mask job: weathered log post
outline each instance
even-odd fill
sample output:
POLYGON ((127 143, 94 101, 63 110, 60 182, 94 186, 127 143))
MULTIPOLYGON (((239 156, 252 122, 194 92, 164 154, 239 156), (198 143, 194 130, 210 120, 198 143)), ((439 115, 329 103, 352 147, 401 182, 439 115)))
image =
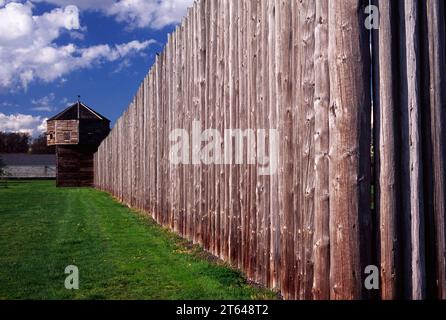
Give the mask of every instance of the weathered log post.
POLYGON ((329 18, 328 14, 329 0, 316 0, 316 7, 315 50, 315 96, 314 100, 315 122, 315 191, 314 224, 315 228, 314 239, 314 268, 313 295, 314 299, 328 300, 330 296, 330 284, 329 280, 330 260, 329 217, 329 119, 330 93, 330 82, 328 56, 328 22, 329 18))
POLYGON ((395 44, 394 23, 396 17, 394 10, 396 3, 388 1, 375 0, 375 4, 379 5, 380 19, 379 29, 374 31, 374 113, 374 130, 375 146, 374 150, 375 168, 375 207, 378 214, 378 225, 379 249, 378 258, 380 262, 381 298, 387 300, 399 298, 398 289, 400 274, 399 264, 398 207, 397 144, 398 131, 397 127, 395 101, 394 97, 397 78, 395 69, 397 62, 394 53, 395 44))
POLYGON ((363 293, 362 286, 363 267, 369 253, 367 239, 371 208, 370 193, 370 138, 371 131, 370 110, 369 42, 363 19, 363 1, 357 0, 329 1, 329 34, 330 106, 330 167, 329 171, 330 187, 330 298, 335 299, 360 299, 363 293))

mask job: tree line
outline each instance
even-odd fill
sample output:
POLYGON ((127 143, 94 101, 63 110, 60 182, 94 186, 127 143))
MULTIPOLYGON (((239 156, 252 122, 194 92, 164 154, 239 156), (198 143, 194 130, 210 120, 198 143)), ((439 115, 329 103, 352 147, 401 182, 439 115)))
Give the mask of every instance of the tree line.
POLYGON ((4 132, 0 132, 0 154, 22 153, 39 154, 55 154, 55 146, 50 146, 52 147, 47 146, 47 141, 46 134, 42 134, 36 138, 31 137, 28 133, 20 133, 4 132))

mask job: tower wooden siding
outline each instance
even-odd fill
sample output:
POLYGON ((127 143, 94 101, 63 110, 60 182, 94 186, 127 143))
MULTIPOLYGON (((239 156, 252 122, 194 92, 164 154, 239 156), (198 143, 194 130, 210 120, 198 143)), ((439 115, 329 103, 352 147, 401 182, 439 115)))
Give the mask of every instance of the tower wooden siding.
POLYGON ((110 121, 82 103, 78 102, 47 121, 47 133, 48 145, 52 145, 56 146, 57 160, 57 187, 89 187, 93 186, 94 172, 93 162, 94 154, 100 144, 107 136, 110 131, 110 121))
POLYGON ((59 121, 55 120, 56 121, 48 121, 47 127, 48 137, 48 145, 52 146, 55 145, 77 145, 79 142, 79 121, 75 120, 63 120, 59 121), (69 139, 65 139, 67 134, 69 134, 69 139))

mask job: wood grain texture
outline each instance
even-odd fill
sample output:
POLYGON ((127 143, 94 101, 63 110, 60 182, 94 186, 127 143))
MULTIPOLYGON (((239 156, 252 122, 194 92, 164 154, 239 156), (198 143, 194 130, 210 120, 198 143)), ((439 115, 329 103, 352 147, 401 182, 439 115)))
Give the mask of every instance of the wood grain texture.
POLYGON ((329 17, 328 12, 329 0, 316 0, 316 7, 315 50, 315 88, 314 101, 315 123, 315 167, 314 165, 315 176, 314 226, 315 226, 313 243, 314 251, 314 270, 313 295, 316 300, 327 300, 330 296, 330 283, 329 279, 330 261, 329 208, 330 199, 329 196, 329 117, 330 95, 330 83, 328 57, 328 41, 329 37, 328 28, 329 17))
POLYGON ((429 97, 430 132, 425 128, 428 132, 431 150, 429 166, 425 166, 429 172, 425 174, 431 177, 429 192, 432 198, 428 212, 433 218, 429 221, 432 225, 432 235, 431 242, 427 249, 432 248, 433 255, 430 258, 433 269, 432 281, 437 282, 437 287, 433 286, 432 297, 437 297, 441 299, 446 299, 446 235, 445 231, 446 199, 446 158, 446 130, 445 126, 446 88, 446 46, 445 42, 446 30, 446 17, 444 1, 432 0, 425 1, 426 28, 428 36, 428 42, 425 46, 428 53, 429 68, 425 70, 426 74, 425 78, 429 80, 429 85, 425 90, 429 97))
POLYGON ((380 1, 375 3, 380 7, 380 19, 379 30, 374 32, 375 82, 374 81, 375 95, 374 99, 375 167, 376 178, 375 188, 376 212, 379 212, 378 221, 380 252, 379 256, 381 279, 381 299, 390 300, 401 297, 398 293, 398 283, 400 276, 399 259, 398 210, 397 133, 395 86, 396 76, 394 71, 396 62, 396 58, 394 54, 394 43, 395 37, 393 33, 396 17, 394 9, 395 5, 388 1, 380 1))
POLYGON ((418 16, 417 9, 418 1, 406 0, 405 5, 406 36, 407 66, 408 82, 407 80, 408 93, 409 132, 410 148, 410 188, 411 224, 412 250, 411 258, 412 260, 412 299, 421 299, 425 297, 424 268, 424 240, 422 236, 422 230, 424 226, 423 211, 423 198, 421 162, 421 118, 419 78, 419 68, 421 67, 417 58, 419 48, 417 43, 418 39, 418 16))
POLYGON ((361 138, 371 132, 370 123, 365 122, 364 114, 369 112, 371 102, 366 99, 370 84, 368 79, 363 77, 367 72, 367 61, 364 48, 365 42, 360 40, 365 38, 363 27, 355 13, 360 11, 361 1, 351 1, 334 1, 329 3, 329 32, 333 35, 329 40, 330 90, 331 94, 330 111, 330 236, 330 281, 331 289, 330 298, 335 299, 360 299, 363 291, 361 249, 368 244, 362 242, 360 233, 362 220, 361 216, 370 213, 370 202, 365 203, 364 199, 370 198, 370 181, 364 169, 364 163, 370 164, 370 148, 364 153, 364 144, 367 140, 361 138))

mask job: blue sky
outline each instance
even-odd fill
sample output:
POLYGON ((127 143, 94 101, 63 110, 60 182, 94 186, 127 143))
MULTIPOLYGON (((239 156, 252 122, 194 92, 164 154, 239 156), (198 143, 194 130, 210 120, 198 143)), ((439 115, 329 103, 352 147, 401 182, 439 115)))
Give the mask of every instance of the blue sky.
POLYGON ((79 93, 83 102, 109 118, 112 122, 116 121, 129 104, 141 82, 153 63, 156 53, 162 51, 168 35, 185 14, 188 6, 192 4, 193 0, 36 0, 30 1, 0 0, 0 131, 21 131, 37 135, 45 130, 45 119, 59 112, 75 101, 79 93))

